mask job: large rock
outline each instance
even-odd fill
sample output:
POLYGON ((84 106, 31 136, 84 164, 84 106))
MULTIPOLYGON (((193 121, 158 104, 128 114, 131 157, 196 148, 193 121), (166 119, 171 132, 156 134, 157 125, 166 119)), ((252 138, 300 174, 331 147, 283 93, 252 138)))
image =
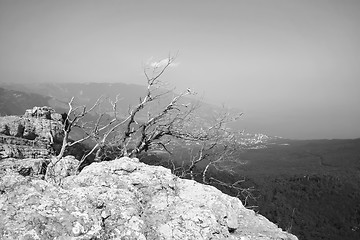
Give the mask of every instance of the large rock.
POLYGON ((16 158, 20 159, 27 158, 45 158, 49 156, 53 152, 50 146, 47 142, 32 140, 4 135, 0 135, 0 159, 9 158, 16 158))
POLYGON ((24 116, 5 116, 1 118, 0 123, 0 134, 16 137, 23 138, 30 140, 34 140, 51 141, 51 137, 53 140, 62 139, 62 130, 63 126, 61 120, 61 115, 55 112, 52 108, 44 106, 45 107, 35 107, 32 109, 26 110, 24 116))
POLYGON ((52 157, 47 167, 45 178, 48 182, 51 182, 56 184, 60 184, 64 178, 76 174, 78 170, 79 162, 74 156, 69 155, 59 159, 55 157, 52 157))
POLYGON ((50 161, 49 159, 38 158, 32 159, 24 159, 8 158, 1 161, 0 162, 0 175, 5 173, 7 171, 14 171, 24 176, 30 176, 42 178, 45 176, 47 166, 50 161))
POLYGON ((64 178, 60 186, 41 180, 30 177, 25 177, 13 171, 0 172, 0 233, 1 239, 127 239, 170 239, 192 239, 196 240, 207 239, 297 239, 296 237, 283 231, 263 217, 245 208, 238 199, 224 194, 215 188, 188 180, 180 179, 173 175, 168 169, 139 163, 137 159, 122 158, 107 162, 94 163, 84 169, 79 175, 71 176, 64 178))
POLYGON ((53 109, 46 107, 35 107, 32 109, 26 110, 24 116, 5 116, 0 118, 0 159, 9 157, 18 158, 33 158, 46 157, 53 153, 50 145, 54 142, 61 142, 63 135, 62 128, 63 130, 62 118, 61 114, 56 113, 53 109))

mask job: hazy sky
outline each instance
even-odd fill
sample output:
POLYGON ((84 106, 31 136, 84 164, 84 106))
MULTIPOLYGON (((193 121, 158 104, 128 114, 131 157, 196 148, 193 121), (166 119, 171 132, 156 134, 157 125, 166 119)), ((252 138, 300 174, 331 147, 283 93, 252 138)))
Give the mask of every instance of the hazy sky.
POLYGON ((166 74, 164 78, 180 90, 189 87, 200 93, 207 101, 241 109, 245 114, 243 125, 246 130, 293 138, 360 138, 360 1, 334 0, 258 0, 214 1, 209 0, 173 1, 106 1, 75 0, 71 1, 0 0, 0 81, 76 81, 145 83, 141 66, 150 61, 158 61, 178 52, 176 63, 166 74))

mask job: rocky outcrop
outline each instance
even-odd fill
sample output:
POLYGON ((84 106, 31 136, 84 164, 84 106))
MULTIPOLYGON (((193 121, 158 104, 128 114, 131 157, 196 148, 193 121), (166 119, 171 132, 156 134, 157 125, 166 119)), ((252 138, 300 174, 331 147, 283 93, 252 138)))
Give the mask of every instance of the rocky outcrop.
POLYGON ((62 130, 62 124, 61 122, 62 118, 61 114, 56 113, 52 108, 44 106, 45 107, 35 107, 32 109, 27 110, 23 116, 5 116, 1 118, 0 125, 0 133, 9 136, 24 138, 30 140, 35 140, 50 141, 51 136, 54 140, 60 138, 61 138, 62 130))
POLYGON ((297 239, 296 237, 283 231, 264 217, 244 207, 239 199, 224 194, 215 188, 188 180, 181 179, 171 174, 170 170, 156 166, 149 166, 140 162, 136 159, 122 158, 107 162, 94 163, 84 168, 80 174, 63 178, 60 185, 55 185, 43 180, 29 176, 23 176, 12 170, 0 172, 0 233, 1 239, 134 239, 146 240, 177 239, 181 240, 190 239, 198 240, 205 239, 240 239, 244 240, 259 239, 297 239))
POLYGON ((78 172, 79 162, 74 156, 69 155, 59 159, 55 157, 52 157, 48 164, 46 172, 45 179, 49 182, 57 184, 60 184, 64 178, 69 176, 74 175, 78 172))
POLYGON ((8 158, 1 161, 0 162, 0 175, 1 175, 5 174, 7 170, 8 171, 16 172, 23 176, 31 176, 37 178, 44 178, 46 171, 47 166, 50 160, 48 159, 39 158, 31 159, 26 159, 26 162, 21 159, 12 158, 8 158))
POLYGON ((15 158, 19 159, 28 158, 43 158, 48 156, 53 152, 50 146, 47 142, 34 140, 29 140, 22 138, 8 136, 4 135, 0 135, 0 159, 9 158, 15 158))
POLYGON ((0 122, 0 159, 9 157, 18 158, 30 158, 45 157, 51 154, 52 149, 50 145, 55 141, 61 141, 63 135, 62 130, 63 127, 61 114, 56 113, 52 108, 46 107, 35 107, 32 109, 27 110, 23 116, 9 116, 1 117, 0 122))

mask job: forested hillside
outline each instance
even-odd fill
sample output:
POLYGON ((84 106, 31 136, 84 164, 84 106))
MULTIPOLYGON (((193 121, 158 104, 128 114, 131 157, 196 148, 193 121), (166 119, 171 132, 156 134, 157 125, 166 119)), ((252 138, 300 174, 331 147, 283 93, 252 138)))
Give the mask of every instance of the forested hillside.
MULTIPOLYGON (((244 202, 247 195, 239 195, 239 191, 228 186, 237 181, 242 180, 241 187, 245 189, 252 187, 251 196, 246 199, 247 206, 259 212, 284 229, 298 236, 300 240, 325 239, 344 239, 351 240, 360 239, 360 139, 352 140, 322 140, 302 141, 288 140, 289 145, 283 144, 269 146, 265 148, 239 151, 238 158, 239 162, 247 161, 246 165, 231 163, 230 167, 236 171, 231 174, 227 172, 217 171, 213 168, 208 174, 208 178, 214 178, 228 185, 224 185, 215 180, 210 183, 224 192, 234 196, 238 195, 244 202)), ((170 168, 173 167, 168 162, 166 156, 158 157, 152 155, 143 157, 142 160, 148 163, 161 164, 170 168)), ((197 180, 201 182, 202 178, 198 176, 197 180)), ((197 169, 200 174, 203 169, 197 169)), ((178 156, 184 160, 185 156, 178 156)))

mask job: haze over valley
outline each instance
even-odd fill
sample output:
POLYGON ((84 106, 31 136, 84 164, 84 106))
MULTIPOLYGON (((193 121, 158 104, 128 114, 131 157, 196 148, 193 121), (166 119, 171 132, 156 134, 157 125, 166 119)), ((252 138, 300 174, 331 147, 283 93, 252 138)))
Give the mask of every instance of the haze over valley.
POLYGON ((97 82, 128 83, 145 85, 143 68, 147 65, 159 64, 170 55, 178 57, 166 73, 165 80, 179 91, 189 88, 199 93, 205 102, 237 109, 243 112, 242 127, 246 131, 294 139, 317 139, 356 138, 360 137, 359 82, 360 31, 358 27, 360 7, 359 1, 280 1, 196 1, 153 1, 149 2, 131 1, 12 1, 0 0, 0 82, 43 82, 47 83, 66 82, 97 82))

